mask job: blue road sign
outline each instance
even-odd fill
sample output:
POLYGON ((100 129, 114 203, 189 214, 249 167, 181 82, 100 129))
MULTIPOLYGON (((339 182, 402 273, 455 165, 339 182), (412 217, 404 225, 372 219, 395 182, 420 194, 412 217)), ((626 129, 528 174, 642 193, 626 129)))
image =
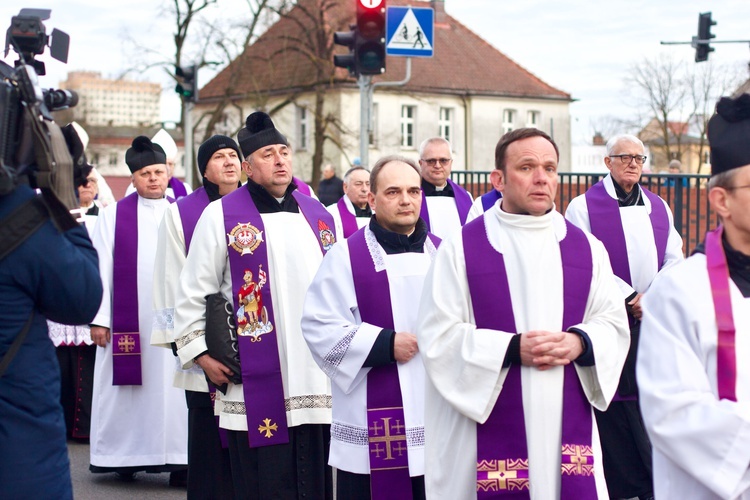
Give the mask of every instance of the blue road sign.
POLYGON ((434 10, 430 8, 392 7, 386 7, 386 54, 392 56, 429 57, 434 56, 434 10))

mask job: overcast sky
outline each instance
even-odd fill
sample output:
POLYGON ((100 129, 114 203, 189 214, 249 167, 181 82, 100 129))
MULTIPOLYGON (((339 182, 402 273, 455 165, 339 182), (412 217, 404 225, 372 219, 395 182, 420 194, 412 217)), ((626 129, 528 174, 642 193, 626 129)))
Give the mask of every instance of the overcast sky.
MULTIPOLYGON (((596 2, 589 0, 445 0, 446 12, 544 81, 571 94, 576 101, 571 106, 574 142, 583 142, 589 134, 588 118, 605 115, 632 116, 636 114, 626 91, 630 78, 629 68, 638 61, 662 53, 672 54, 693 64, 694 50, 689 45, 661 46, 659 41, 688 41, 697 33, 698 13, 711 11, 717 24, 712 28, 718 40, 750 40, 750 0, 604 0, 596 2)), ((97 70, 108 76, 116 75, 129 66, 124 41, 129 34, 158 47, 164 47, 167 56, 172 50, 172 26, 160 10, 160 0, 130 0, 114 3, 97 0, 48 0, 41 6, 53 9, 51 19, 45 22, 49 34, 55 27, 71 35, 70 59, 67 65, 55 61, 47 54, 41 58, 47 63, 48 75, 40 79, 43 87, 54 87, 71 70, 97 70)), ((748 43, 716 44, 710 60, 731 66, 741 78, 747 77, 750 48, 748 43)), ((154 72, 137 77, 163 82, 165 86, 164 119, 176 119, 176 96, 162 73, 154 72)), ((0 5, 0 26, 8 26, 12 16, 18 13, 20 2, 4 1, 0 5)), ((240 0, 218 0, 222 7, 240 0)), ((205 82, 209 76, 202 71, 200 81, 205 82)), ((14 59, 10 54, 5 60, 10 65, 14 59)), ((231 14, 232 9, 221 8, 231 14)))

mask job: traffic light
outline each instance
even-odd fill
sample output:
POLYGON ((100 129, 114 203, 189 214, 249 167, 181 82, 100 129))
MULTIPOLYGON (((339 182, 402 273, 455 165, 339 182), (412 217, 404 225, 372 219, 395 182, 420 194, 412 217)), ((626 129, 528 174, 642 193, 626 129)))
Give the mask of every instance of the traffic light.
POLYGON ((386 22, 386 0, 357 0, 355 48, 354 48, 355 62, 358 74, 369 75, 378 75, 385 72, 386 62, 386 42, 385 38, 386 22))
POLYGON ((197 73, 198 69, 197 65, 192 65, 187 67, 175 66, 175 73, 179 82, 175 87, 175 91, 180 94, 184 101, 196 103, 198 98, 197 73))
POLYGON ((334 32, 334 44, 345 46, 349 48, 349 54, 343 55, 334 55, 334 64, 336 67, 340 67, 348 69, 350 75, 356 77, 356 61, 354 51, 357 34, 357 27, 355 23, 350 26, 351 31, 345 32, 334 32))
POLYGON ((695 57, 695 62, 700 62, 707 61, 709 53, 715 50, 707 43, 716 36, 711 33, 711 26, 716 25, 716 21, 712 21, 712 16, 711 12, 699 14, 698 37, 693 39, 693 45, 696 50, 695 57), (705 41, 705 43, 701 43, 701 41, 705 41))

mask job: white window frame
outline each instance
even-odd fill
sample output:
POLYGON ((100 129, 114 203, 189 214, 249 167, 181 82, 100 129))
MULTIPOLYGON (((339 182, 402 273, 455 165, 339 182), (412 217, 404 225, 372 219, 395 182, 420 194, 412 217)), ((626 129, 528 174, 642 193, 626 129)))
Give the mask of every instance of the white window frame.
POLYGON ((413 105, 402 105, 401 112, 401 147, 408 149, 416 149, 416 120, 417 108, 413 105))
POLYGON ((502 121, 502 133, 504 134, 509 132, 515 129, 515 123, 517 112, 515 109, 507 108, 503 110, 502 121))
POLYGON ((452 143, 453 135, 453 121, 454 109, 447 107, 440 107, 439 111, 438 130, 438 136, 444 139, 450 143, 452 143))
POLYGON ((370 147, 377 148, 378 143, 379 121, 379 107, 378 103, 373 103, 372 106, 371 124, 371 128, 368 139, 369 145, 370 147))
POLYGON ((535 128, 539 128, 541 121, 541 112, 537 110, 527 110, 527 116, 526 127, 535 128))
POLYGON ((300 151, 306 151, 309 147, 310 114, 308 109, 304 106, 296 105, 296 119, 297 141, 296 149, 300 151))

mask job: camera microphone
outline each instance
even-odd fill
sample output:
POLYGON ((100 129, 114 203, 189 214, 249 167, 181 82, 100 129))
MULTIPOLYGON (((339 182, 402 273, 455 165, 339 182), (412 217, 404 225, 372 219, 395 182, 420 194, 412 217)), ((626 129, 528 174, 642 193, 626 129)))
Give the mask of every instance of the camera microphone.
POLYGON ((79 100, 79 96, 75 91, 67 90, 45 89, 44 92, 44 102, 50 111, 57 111, 67 109, 67 108, 76 106, 79 100))

